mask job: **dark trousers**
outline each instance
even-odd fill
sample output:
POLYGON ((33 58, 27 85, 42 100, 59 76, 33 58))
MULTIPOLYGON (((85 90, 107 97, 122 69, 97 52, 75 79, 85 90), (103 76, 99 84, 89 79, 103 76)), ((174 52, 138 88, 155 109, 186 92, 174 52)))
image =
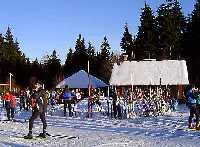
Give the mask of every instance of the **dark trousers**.
POLYGON ((68 103, 69 116, 70 117, 72 117, 73 116, 71 103, 68 103))
POLYGON ((45 112, 41 112, 43 113, 39 112, 39 110, 38 109, 34 109, 32 113, 32 115, 30 119, 29 120, 29 132, 33 133, 32 132, 33 124, 35 119, 39 116, 43 124, 43 133, 46 133, 47 123, 46 124, 45 112))
POLYGON ((10 118, 14 119, 14 108, 9 107, 11 108, 6 108, 7 116, 8 120, 10 120, 10 118))
POLYGON ((122 112, 120 104, 118 104, 117 107, 117 117, 120 119, 122 119, 122 112))
POLYGON ((200 105, 196 105, 196 124, 197 126, 200 122, 199 123, 200 117, 200 105))
POLYGON ((20 96, 20 110, 22 110, 22 108, 25 109, 25 97, 24 96, 20 96))
POLYGON ((115 120, 117 117, 117 109, 116 102, 113 102, 113 113, 115 120))
POLYGON ((71 118, 73 114, 72 113, 72 108, 71 104, 68 100, 64 100, 64 116, 66 116, 66 112, 67 106, 69 111, 69 115, 71 118))
POLYGON ((192 122, 192 118, 193 120, 194 116, 198 117, 197 116, 196 104, 194 105, 189 106, 190 112, 189 120, 188 121, 190 125, 192 122))
POLYGON ((25 100, 26 106, 26 110, 28 111, 31 105, 31 99, 28 97, 27 96, 25 100))
POLYGON ((63 100, 64 104, 64 116, 66 116, 66 114, 67 102, 66 100, 63 100))

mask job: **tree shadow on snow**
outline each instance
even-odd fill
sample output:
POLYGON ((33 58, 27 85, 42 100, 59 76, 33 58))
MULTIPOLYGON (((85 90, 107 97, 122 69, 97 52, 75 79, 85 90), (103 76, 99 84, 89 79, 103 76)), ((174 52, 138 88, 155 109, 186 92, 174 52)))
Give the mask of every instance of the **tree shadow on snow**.
POLYGON ((199 137, 200 133, 196 131, 188 131, 186 130, 187 126, 187 122, 188 118, 186 117, 179 118, 171 116, 165 117, 159 116, 161 117, 141 117, 133 119, 122 120, 110 119, 86 119, 74 118, 62 117, 62 118, 54 116, 48 116, 48 127, 54 126, 57 127, 62 127, 79 129, 83 130, 96 131, 100 131, 124 134, 135 135, 144 135, 149 137, 158 138, 169 138, 167 139, 186 136, 191 137, 199 137))

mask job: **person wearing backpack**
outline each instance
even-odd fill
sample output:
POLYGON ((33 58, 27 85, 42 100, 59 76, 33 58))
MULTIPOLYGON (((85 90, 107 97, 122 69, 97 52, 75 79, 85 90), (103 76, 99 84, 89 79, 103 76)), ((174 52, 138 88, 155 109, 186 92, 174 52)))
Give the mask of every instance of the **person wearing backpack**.
POLYGON ((46 113, 45 115, 47 108, 47 103, 46 92, 43 88, 42 90, 42 84, 38 82, 35 85, 34 83, 34 88, 32 96, 31 94, 32 106, 32 115, 29 120, 29 133, 25 136, 23 137, 26 139, 31 139, 33 138, 32 133, 33 124, 35 119, 39 116, 43 124, 43 132, 39 134, 40 137, 45 138, 46 136, 46 130, 47 126, 46 119, 46 113))
POLYGON ((186 94, 187 101, 187 105, 190 111, 189 119, 188 120, 188 128, 194 128, 192 124, 192 119, 193 121, 194 116, 197 117, 196 102, 196 99, 194 93, 194 89, 190 86, 186 94))

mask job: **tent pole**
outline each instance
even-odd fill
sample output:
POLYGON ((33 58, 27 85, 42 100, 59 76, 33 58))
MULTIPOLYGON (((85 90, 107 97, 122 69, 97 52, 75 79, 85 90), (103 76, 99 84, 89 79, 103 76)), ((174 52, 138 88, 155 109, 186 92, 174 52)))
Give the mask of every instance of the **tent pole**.
POLYGON ((90 89, 91 91, 90 86, 91 86, 90 82, 89 69, 90 67, 89 66, 90 64, 88 59, 88 117, 92 116, 91 115, 92 108, 91 101, 91 92, 90 89))

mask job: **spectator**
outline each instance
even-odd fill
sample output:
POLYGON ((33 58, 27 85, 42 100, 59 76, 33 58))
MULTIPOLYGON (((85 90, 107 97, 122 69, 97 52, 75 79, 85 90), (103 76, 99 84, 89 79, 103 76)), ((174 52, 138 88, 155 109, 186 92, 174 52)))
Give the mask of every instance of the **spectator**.
POLYGON ((5 107, 7 114, 7 118, 9 121, 12 120, 14 121, 14 112, 16 105, 16 100, 15 96, 12 95, 11 92, 7 92, 3 95, 3 99, 5 100, 5 107))

